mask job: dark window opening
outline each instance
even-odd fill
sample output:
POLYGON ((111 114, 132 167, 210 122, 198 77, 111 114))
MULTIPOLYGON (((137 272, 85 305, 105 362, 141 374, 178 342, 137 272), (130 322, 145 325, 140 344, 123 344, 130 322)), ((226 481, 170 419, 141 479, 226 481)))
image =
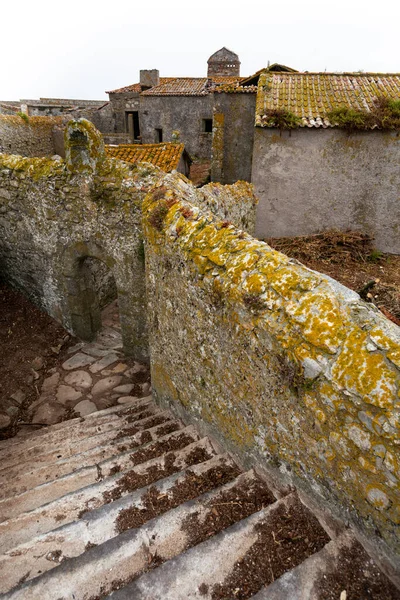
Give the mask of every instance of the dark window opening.
POLYGON ((137 110, 132 112, 126 112, 126 130, 130 135, 132 141, 136 140, 140 140, 140 136, 139 113, 137 110))
POLYGON ((202 128, 203 132, 210 133, 212 133, 213 122, 212 119, 203 119, 202 122, 202 128))
POLYGON ((163 142, 163 132, 162 128, 157 128, 155 129, 156 137, 156 142, 160 143, 163 142))

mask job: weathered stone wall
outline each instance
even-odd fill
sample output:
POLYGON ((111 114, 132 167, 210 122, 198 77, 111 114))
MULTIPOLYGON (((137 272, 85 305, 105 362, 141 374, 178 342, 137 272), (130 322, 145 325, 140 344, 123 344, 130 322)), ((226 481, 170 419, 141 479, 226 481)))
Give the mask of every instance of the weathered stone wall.
POLYGON ((109 93, 110 102, 114 120, 114 131, 120 133, 127 132, 126 126, 125 115, 125 111, 139 111, 139 93, 135 92, 128 92, 124 93, 109 93))
POLYGON ((63 122, 62 117, 30 117, 25 119, 17 115, 13 116, 9 115, 0 115, 0 153, 15 154, 19 154, 23 156, 52 156, 55 152, 55 147, 53 135, 53 131, 57 126, 61 126, 63 122))
POLYGON ((14 115, 20 110, 20 106, 19 101, 1 101, 0 99, 0 115, 14 115))
POLYGON ((113 111, 111 103, 107 102, 103 106, 97 107, 90 107, 71 112, 70 118, 76 119, 81 118, 85 118, 92 122, 98 131, 104 134, 116 132, 116 128, 115 115, 113 111))
POLYGON ((224 185, 217 183, 208 184, 200 188, 195 188, 186 178, 177 173, 169 173, 164 178, 162 182, 162 190, 172 193, 176 190, 189 202, 195 206, 204 210, 209 211, 214 215, 223 220, 226 226, 233 224, 240 229, 248 233, 253 234, 255 227, 255 214, 257 201, 252 184, 245 182, 237 182, 231 185, 224 185))
POLYGON ((118 294, 114 277, 110 268, 106 264, 97 258, 87 257, 84 261, 88 277, 90 276, 89 287, 94 289, 98 299, 99 308, 101 309, 108 305, 112 301, 117 298, 118 294))
POLYGON ((212 106, 213 102, 212 93, 202 96, 140 96, 140 126, 143 143, 153 143, 157 141, 155 130, 160 127, 163 131, 163 141, 173 141, 172 131, 180 131, 180 141, 184 143, 186 149, 191 156, 202 158, 211 158, 212 133, 203 132, 203 119, 212 119, 213 115, 212 106))
POLYGON ((141 227, 141 203, 145 194, 154 183, 165 179, 165 185, 177 185, 188 194, 193 194, 193 202, 209 206, 221 217, 232 220, 242 227, 254 227, 255 198, 250 185, 242 183, 234 186, 209 185, 197 191, 185 177, 177 174, 168 175, 151 165, 132 165, 105 157, 103 137, 87 120, 71 121, 66 130, 65 161, 46 158, 25 158, 14 155, 0 155, 0 264, 2 276, 80 337, 91 339, 99 327, 100 308, 118 293, 125 350, 145 358, 147 354, 145 323, 144 257, 141 227))
POLYGON ((254 120, 256 93, 230 93, 214 92, 214 114, 212 148, 211 180, 227 184, 240 180, 251 182, 252 159, 254 135, 254 120))
POLYGON ((129 133, 104 133, 103 135, 104 141, 106 145, 112 145, 129 144, 131 143, 131 139, 129 133))
POLYGON ((215 215, 224 220, 228 221, 249 234, 254 235, 255 227, 256 208, 258 200, 254 193, 254 189, 252 185, 243 181, 239 181, 231 185, 224 185, 217 183, 211 183, 204 186, 198 190, 198 200, 194 203, 201 208, 210 211, 215 215))
POLYGON ((252 176, 252 180, 259 198, 256 233, 258 238, 302 235, 334 228, 339 230, 358 229, 374 236, 376 247, 383 251, 400 254, 400 237, 399 233, 400 213, 399 193, 400 185, 400 137, 398 132, 371 131, 350 134, 338 129, 300 129, 289 132, 256 127, 255 131, 252 176))
POLYGON ((39 99, 24 99, 20 100, 20 106, 25 107, 29 116, 66 116, 70 115, 72 119, 71 111, 75 108, 80 109, 100 108, 106 103, 101 100, 64 99, 58 98, 41 98, 39 99))
POLYGON ((149 327, 153 390, 159 402, 169 404, 199 422, 248 462, 279 468, 281 477, 301 487, 322 502, 329 503, 376 540, 377 548, 400 555, 399 451, 400 330, 373 307, 361 301, 358 295, 326 276, 316 273, 185 201, 188 196, 180 186, 160 186, 147 195, 143 204, 149 327))
POLYGON ((141 204, 143 196, 152 184, 163 175, 159 170, 150 166, 137 166, 106 158, 102 137, 87 120, 69 123, 66 134, 66 161, 5 155, 0 155, 0 266, 3 277, 76 334, 85 339, 91 339, 100 325, 100 305, 114 283, 103 265, 90 269, 90 259, 98 259, 111 271, 118 292, 123 343, 126 351, 142 358, 148 357, 145 321, 144 258, 141 231, 141 204))

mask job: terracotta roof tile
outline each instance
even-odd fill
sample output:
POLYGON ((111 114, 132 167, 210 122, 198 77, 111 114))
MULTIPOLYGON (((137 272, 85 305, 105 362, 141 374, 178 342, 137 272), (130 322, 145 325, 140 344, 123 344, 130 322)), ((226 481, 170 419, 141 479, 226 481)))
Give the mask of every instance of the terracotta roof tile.
POLYGON ((233 76, 217 76, 212 78, 194 78, 190 77, 182 78, 172 78, 167 81, 147 90, 142 93, 143 96, 201 96, 206 95, 218 86, 220 85, 232 83, 237 81, 241 78, 233 76))
POLYGON ((239 93, 256 93, 258 88, 257 89, 257 85, 250 85, 244 86, 240 85, 240 82, 233 82, 235 83, 230 83, 216 87, 214 90, 215 93, 232 93, 230 94, 239 93))
POLYGON ((169 172, 177 168, 184 148, 184 144, 166 143, 158 144, 122 144, 117 146, 109 145, 105 146, 106 152, 108 156, 132 163, 147 162, 152 164, 160 168, 165 172, 169 172))
POLYGON ((141 84, 137 83, 107 92, 105 93, 125 93, 129 92, 136 93, 141 93, 142 95, 161 96, 167 95, 172 96, 197 96, 206 95, 217 86, 221 85, 234 83, 244 79, 237 76, 213 76, 212 78, 202 77, 203 78, 189 77, 160 77, 160 83, 156 86, 143 90, 141 84))
POLYGON ((165 95, 182 96, 197 96, 206 95, 208 92, 206 88, 207 78, 191 78, 175 78, 171 79, 167 82, 163 82, 147 90, 142 93, 143 96, 161 96, 165 95))
MULTIPOLYGON (((134 84, 130 85, 120 88, 113 90, 105 92, 108 93, 125 93, 127 92, 140 93, 144 90, 142 90, 142 86, 139 82, 134 84)), ((175 78, 160 77, 160 84, 165 83, 170 80, 172 80, 175 78)))
POLYGON ((381 96, 385 96, 392 99, 400 99, 400 74, 348 73, 337 74, 331 73, 278 73, 264 72, 260 77, 258 87, 256 107, 256 126, 264 127, 268 125, 266 115, 268 111, 278 109, 290 111, 302 120, 300 126, 306 127, 333 127, 327 116, 330 111, 337 108, 345 107, 363 111, 370 111, 376 98, 381 96))

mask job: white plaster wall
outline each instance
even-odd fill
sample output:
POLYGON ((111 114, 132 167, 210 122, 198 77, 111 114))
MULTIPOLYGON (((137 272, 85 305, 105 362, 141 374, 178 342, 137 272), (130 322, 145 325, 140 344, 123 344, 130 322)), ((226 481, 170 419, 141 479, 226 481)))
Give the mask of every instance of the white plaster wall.
POLYGON ((375 131, 350 134, 338 129, 300 129, 289 132, 272 129, 256 128, 255 135, 252 174, 252 179, 259 201, 256 223, 256 234, 257 238, 293 236, 320 232, 328 229, 361 230, 375 236, 375 246, 382 251, 400 254, 400 133, 375 131))

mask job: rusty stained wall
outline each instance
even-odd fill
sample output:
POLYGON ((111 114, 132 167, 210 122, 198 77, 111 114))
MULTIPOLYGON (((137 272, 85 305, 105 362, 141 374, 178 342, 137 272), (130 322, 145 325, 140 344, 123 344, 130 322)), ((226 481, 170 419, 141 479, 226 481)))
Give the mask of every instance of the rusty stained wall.
POLYGON ((266 245, 201 211, 185 201, 191 198, 178 189, 172 194, 157 186, 144 200, 144 222, 149 328, 153 390, 159 402, 170 405, 204 426, 244 459, 277 468, 288 482, 293 482, 355 523, 389 553, 400 554, 399 452, 400 416, 400 330, 373 307, 361 301, 358 295, 328 277, 306 268, 266 245))

